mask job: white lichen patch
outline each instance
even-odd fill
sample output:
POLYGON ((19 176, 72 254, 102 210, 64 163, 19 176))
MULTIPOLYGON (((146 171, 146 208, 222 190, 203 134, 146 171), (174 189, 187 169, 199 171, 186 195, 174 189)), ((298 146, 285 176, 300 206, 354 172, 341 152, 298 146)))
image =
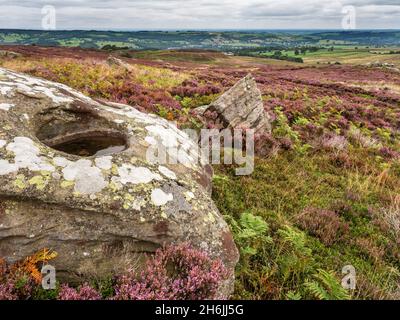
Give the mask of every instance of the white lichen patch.
POLYGON ((96 167, 92 167, 87 170, 82 172, 78 175, 75 181, 75 192, 82 194, 87 194, 91 195, 99 192, 106 188, 108 184, 104 178, 102 174, 100 169, 96 167))
POLYGON ((8 111, 16 105, 5 103, 0 103, 0 110, 7 111, 8 111))
POLYGON ((96 167, 97 167, 104 170, 110 170, 112 167, 112 156, 104 156, 95 159, 95 163, 96 167))
POLYGON ((81 172, 91 167, 92 167, 92 162, 86 159, 82 159, 75 162, 72 162, 68 163, 66 167, 62 170, 63 174, 65 180, 70 181, 75 181, 81 172))
POLYGON ((154 138, 158 141, 161 141, 162 145, 167 148, 175 148, 179 146, 178 136, 177 136, 173 130, 157 124, 158 125, 151 125, 146 127, 146 129, 150 135, 150 136, 154 138))
POLYGON ((56 90, 57 89, 40 86, 34 86, 33 89, 36 92, 42 93, 52 100, 57 105, 70 102, 73 102, 73 99, 70 97, 55 94, 56 90))
POLYGON ((162 206, 173 200, 173 194, 169 193, 168 194, 166 193, 162 190, 158 188, 157 188, 153 190, 151 194, 151 199, 154 205, 158 206, 162 206))
MULTIPOLYGON (((197 145, 194 143, 186 133, 180 130, 172 123, 155 115, 149 114, 145 114, 129 106, 113 103, 108 103, 115 107, 103 107, 104 110, 133 119, 138 123, 142 123, 146 125, 147 134, 144 139, 150 146, 155 147, 148 151, 150 152, 149 158, 153 159, 155 158, 152 153, 156 147, 156 149, 163 148, 162 152, 165 151, 172 163, 180 163, 189 168, 197 167, 200 158, 197 145)), ((153 161, 148 159, 149 162, 156 163, 163 163, 160 161, 153 161)), ((131 135, 134 134, 130 132, 131 135)))
POLYGON ((118 168, 119 179, 118 179, 120 183, 125 184, 129 183, 136 184, 146 184, 151 182, 154 180, 160 181, 164 179, 160 175, 153 172, 149 169, 144 167, 136 167, 129 164, 124 164, 118 168))
POLYGON ((165 161, 169 161, 169 163, 175 164, 179 163, 189 168, 196 168, 201 160, 198 146, 193 141, 187 134, 179 130, 175 125, 168 122, 158 121, 154 121, 156 123, 145 127, 148 133, 144 140, 151 145, 148 157, 155 159, 150 162, 162 164, 165 161), (164 154, 168 156, 169 160, 163 159, 159 159, 154 154, 164 154))
POLYGON ((166 167, 162 166, 159 166, 158 169, 164 176, 170 179, 175 180, 177 179, 176 174, 172 171, 166 167))
POLYGON ((195 197, 194 193, 190 191, 188 191, 184 193, 184 195, 187 201, 190 201, 194 199, 195 197))
MULTIPOLYGON (((7 75, 7 79, 0 82, 1 88, 1 93, 5 95, 16 91, 33 97, 42 95, 47 97, 53 101, 57 105, 73 102, 72 97, 61 93, 59 89, 64 89, 70 92, 73 96, 78 96, 77 92, 65 86, 49 81, 43 80, 26 75, 21 74, 2 69, 1 71, 7 75)), ((83 99, 82 96, 87 99, 89 99, 81 94, 79 94, 79 98, 83 99)))
POLYGON ((53 172, 52 174, 52 178, 56 180, 60 180, 61 178, 61 177, 60 173, 56 172, 53 172))
POLYGON ((1 87, 0 85, 0 94, 3 95, 8 95, 11 91, 12 93, 12 87, 2 85, 1 87))
POLYGON ((80 194, 91 195, 100 192, 109 185, 108 184, 103 175, 101 170, 97 167, 93 166, 91 161, 86 159, 82 159, 75 162, 70 162, 62 171, 64 179, 68 181, 75 182, 74 187, 74 191, 80 194))
POLYGON ((55 157, 53 160, 54 164, 59 167, 63 167, 64 168, 71 164, 72 162, 67 159, 63 157, 55 157))
POLYGON ((143 113, 139 111, 132 107, 126 105, 115 103, 109 103, 110 105, 115 106, 115 108, 111 107, 106 107, 102 108, 104 109, 115 114, 121 115, 135 120, 142 123, 146 124, 150 124, 154 123, 154 121, 151 116, 143 113))
POLYGON ((0 176, 3 175, 7 175, 11 173, 17 172, 19 169, 17 165, 13 164, 6 160, 0 159, 0 176))
POLYGON ((7 143, 7 141, 5 140, 0 140, 0 148, 3 148, 7 143))
POLYGON ((157 141, 154 137, 148 136, 146 138, 145 136, 145 141, 150 145, 157 145, 157 141))
POLYGON ((13 141, 6 146, 6 150, 12 152, 14 155, 14 164, 13 168, 18 167, 17 171, 20 169, 24 168, 28 169, 32 171, 48 171, 52 172, 56 169, 43 157, 39 157, 40 151, 39 149, 30 138, 24 137, 16 137, 13 141))

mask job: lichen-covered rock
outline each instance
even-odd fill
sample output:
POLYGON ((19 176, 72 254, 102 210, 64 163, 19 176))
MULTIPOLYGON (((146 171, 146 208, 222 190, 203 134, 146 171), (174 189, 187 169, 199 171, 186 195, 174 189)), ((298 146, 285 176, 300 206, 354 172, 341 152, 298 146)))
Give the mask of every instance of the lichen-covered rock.
POLYGON ((106 61, 106 63, 110 66, 114 66, 121 67, 129 71, 130 70, 132 69, 130 65, 129 64, 114 56, 109 56, 106 61))
POLYGON ((12 51, 4 50, 0 50, 0 57, 4 57, 13 59, 21 57, 22 55, 18 53, 12 51))
POLYGON ((396 67, 396 65, 391 63, 376 61, 375 62, 371 62, 366 64, 365 66, 371 68, 378 68, 387 70, 395 72, 400 72, 400 69, 396 67))
POLYGON ((261 92, 258 88, 255 80, 250 74, 239 81, 230 89, 209 105, 197 108, 195 112, 199 115, 207 117, 206 111, 216 114, 215 119, 221 128, 228 128, 232 129, 237 128, 244 128, 253 129, 257 132, 270 132, 272 119, 270 115, 264 110, 264 104, 262 99, 261 92))
POLYGON ((60 280, 64 279, 73 280, 75 276, 102 276, 123 271, 134 263, 140 265, 140 253, 153 252, 162 245, 186 242, 209 253, 212 257, 221 258, 232 274, 229 284, 224 287, 226 294, 231 288, 234 267, 238 259, 238 253, 228 227, 210 198, 207 188, 210 184, 210 169, 199 161, 196 145, 189 137, 167 121, 156 116, 142 113, 131 107, 119 104, 95 101, 64 85, 35 78, 0 68, 0 255, 10 262, 17 261, 45 247, 56 250, 59 254, 54 263, 60 280), (147 150, 157 142, 187 152, 178 155, 188 160, 173 164, 160 164, 148 161, 147 150))

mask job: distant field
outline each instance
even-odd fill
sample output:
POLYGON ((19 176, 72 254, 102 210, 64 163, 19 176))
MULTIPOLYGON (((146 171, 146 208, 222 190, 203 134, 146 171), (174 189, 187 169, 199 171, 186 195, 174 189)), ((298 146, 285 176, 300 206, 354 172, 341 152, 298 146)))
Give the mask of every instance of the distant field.
MULTIPOLYGON (((334 51, 329 51, 326 49, 316 52, 308 53, 302 58, 307 63, 332 63, 339 62, 343 64, 364 64, 377 61, 391 63, 396 64, 400 63, 400 54, 389 54, 390 50, 386 48, 382 49, 365 49, 343 48, 335 48, 334 51)), ((394 51, 399 51, 400 49, 391 49, 394 51)))
MULTIPOLYGON (((335 47, 324 48, 326 47, 320 48, 316 51, 299 52, 299 49, 279 50, 281 56, 292 58, 301 58, 305 64, 333 64, 337 63, 344 64, 360 65, 378 61, 382 63, 389 63, 397 65, 400 65, 400 48, 377 48, 346 46, 333 46, 335 47)), ((268 51, 264 52, 256 53, 255 56, 266 58, 273 56, 278 51, 268 51)))
POLYGON ((168 50, 164 51, 158 50, 149 51, 144 51, 130 52, 126 53, 126 56, 134 58, 145 59, 157 60, 170 61, 179 61, 183 62, 187 61, 194 62, 211 62, 216 60, 225 56, 219 52, 206 51, 194 50, 190 51, 186 50, 168 50))

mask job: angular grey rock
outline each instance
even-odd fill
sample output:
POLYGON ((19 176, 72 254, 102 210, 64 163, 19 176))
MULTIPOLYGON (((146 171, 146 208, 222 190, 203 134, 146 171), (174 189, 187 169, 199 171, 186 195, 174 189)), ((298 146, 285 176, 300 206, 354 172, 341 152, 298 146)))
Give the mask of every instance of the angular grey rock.
POLYGON ((12 51, 4 50, 0 50, 0 57, 4 57, 13 59, 16 58, 21 57, 22 55, 18 53, 12 51))
POLYGON ((129 71, 130 70, 132 69, 130 65, 129 64, 114 56, 109 56, 106 61, 106 63, 110 66, 115 66, 123 68, 129 71))
POLYGON ((254 132, 259 132, 263 131, 267 132, 271 132, 271 116, 264 110, 264 106, 260 90, 258 88, 255 79, 249 74, 238 82, 230 89, 209 105, 197 108, 195 112, 200 115, 204 115, 206 111, 216 112, 218 119, 224 128, 232 128, 243 127, 256 130, 254 132))
POLYGON ((396 72, 400 72, 400 69, 395 66, 397 65, 390 63, 383 62, 377 61, 369 63, 368 62, 365 66, 372 68, 379 68, 396 72))
MULTIPOLYGON (((64 85, 43 80, 0 68, 0 256, 12 263, 32 254, 43 248, 50 248, 58 252, 58 256, 52 263, 56 267, 58 280, 78 281, 91 276, 100 277, 125 271, 134 264, 140 268, 143 262, 139 258, 143 252, 153 252, 162 245, 188 242, 195 247, 205 251, 213 258, 221 258, 231 274, 229 281, 221 286, 221 292, 227 297, 233 288, 234 268, 238 260, 238 252, 229 229, 206 190, 210 183, 209 169, 194 159, 199 159, 197 147, 186 134, 167 121, 154 115, 145 114, 127 105, 95 101, 64 85), (158 140, 165 146, 173 146, 181 150, 187 150, 186 159, 192 160, 173 164, 159 164, 148 161, 147 152, 158 140)), ((168 156, 177 156, 168 150, 168 156)))

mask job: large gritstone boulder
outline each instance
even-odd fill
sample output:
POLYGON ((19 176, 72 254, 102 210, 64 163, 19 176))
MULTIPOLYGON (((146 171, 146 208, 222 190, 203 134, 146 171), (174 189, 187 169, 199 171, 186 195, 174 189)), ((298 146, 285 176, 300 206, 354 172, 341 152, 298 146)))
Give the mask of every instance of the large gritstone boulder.
POLYGON ((0 256, 12 263, 45 248, 50 248, 59 253, 54 262, 58 280, 71 281, 87 276, 101 277, 124 271, 130 266, 142 263, 141 253, 151 253, 161 246, 186 242, 206 252, 212 257, 221 258, 231 273, 229 284, 225 284, 225 294, 232 289, 233 271, 238 259, 238 253, 229 229, 207 192, 211 177, 209 168, 198 160, 197 145, 171 123, 154 115, 144 114, 127 105, 95 101, 64 85, 35 78, 0 68, 0 256), (149 159, 149 149, 160 142, 167 150, 179 150, 178 157, 187 161, 171 161, 161 164, 149 159))
POLYGON ((255 133, 266 132, 271 132, 272 117, 265 111, 261 93, 257 86, 255 79, 250 74, 239 81, 230 89, 209 105, 195 109, 195 113, 205 118, 205 122, 214 121, 217 127, 234 129, 237 128, 243 128, 254 129, 255 133))
POLYGON ((21 57, 22 55, 18 53, 12 51, 4 50, 0 50, 0 57, 10 58, 13 59, 21 57))

